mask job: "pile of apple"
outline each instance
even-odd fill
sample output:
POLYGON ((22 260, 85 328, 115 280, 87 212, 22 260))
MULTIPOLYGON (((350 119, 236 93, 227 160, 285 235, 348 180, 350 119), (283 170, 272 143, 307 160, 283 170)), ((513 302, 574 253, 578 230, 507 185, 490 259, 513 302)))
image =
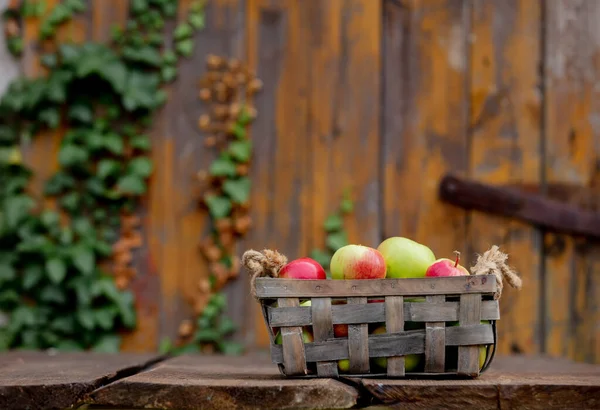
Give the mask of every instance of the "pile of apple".
MULTIPOLYGON (((392 237, 383 241, 377 249, 360 245, 347 245, 337 250, 332 257, 330 264, 331 276, 333 280, 359 280, 366 279, 444 277, 469 275, 468 271, 460 264, 458 251, 454 261, 446 258, 437 259, 429 247, 404 237, 392 237)), ((327 280, 326 272, 320 264, 311 258, 305 257, 288 262, 279 272, 278 278, 312 280, 327 280)), ((424 356, 420 354, 405 355, 405 372, 411 372, 421 370, 424 363, 424 356)), ((333 328, 335 337, 348 337, 348 325, 338 324, 333 328)), ((386 333, 385 324, 370 324, 370 334, 386 333)), ((423 329, 425 324, 421 322, 405 322, 405 330, 423 329)), ((304 327, 303 332, 304 343, 309 343, 314 340, 310 327, 304 327)), ((384 357, 374 359, 372 364, 385 371, 387 359, 384 357)), ((337 361, 340 372, 347 372, 349 368, 349 359, 337 361)), ((479 357, 480 369, 486 360, 486 347, 481 345, 479 357)), ((455 360, 457 353, 457 348, 447 348, 446 356, 455 360)), ((423 302, 425 298, 410 298, 406 302, 423 302)), ((385 299, 369 299, 367 303, 383 303, 385 299)), ((312 302, 308 300, 301 303, 301 306, 310 306, 312 302)), ((281 344, 281 334, 278 334, 274 342, 281 344)), ((344 304, 346 301, 334 300, 333 304, 344 304)), ((457 326, 458 322, 447 323, 447 326, 457 326)))

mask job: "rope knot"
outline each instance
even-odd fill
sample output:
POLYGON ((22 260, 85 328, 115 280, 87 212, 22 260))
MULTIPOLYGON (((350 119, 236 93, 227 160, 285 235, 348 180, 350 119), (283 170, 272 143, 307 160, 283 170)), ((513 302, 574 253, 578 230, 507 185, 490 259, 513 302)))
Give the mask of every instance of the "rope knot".
POLYGON ((508 255, 500 251, 498 246, 494 245, 482 255, 479 255, 475 265, 470 268, 473 275, 483 275, 492 274, 496 276, 497 282, 497 290, 494 295, 494 299, 499 299, 502 293, 503 285, 503 280, 505 280, 514 288, 521 289, 522 285, 522 280, 512 268, 506 264, 508 255))
POLYGON ((255 282, 257 277, 270 277, 277 278, 280 270, 288 261, 286 256, 274 250, 265 249, 260 252, 252 249, 245 252, 242 257, 242 264, 251 276, 251 291, 255 298, 256 296, 256 291, 255 282))

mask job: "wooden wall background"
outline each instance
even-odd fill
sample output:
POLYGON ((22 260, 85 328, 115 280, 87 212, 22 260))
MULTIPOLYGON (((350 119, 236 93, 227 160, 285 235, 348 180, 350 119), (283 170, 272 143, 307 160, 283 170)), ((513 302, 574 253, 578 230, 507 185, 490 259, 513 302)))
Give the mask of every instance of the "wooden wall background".
MULTIPOLYGON (((197 208, 198 189, 192 176, 212 160, 195 123, 204 109, 197 97, 197 85, 208 52, 247 60, 265 84, 255 103, 260 115, 251 132, 254 142, 252 209, 254 228, 241 247, 275 247, 296 258, 323 244, 322 222, 338 204, 344 189, 350 187, 356 202, 355 213, 347 219, 351 241, 375 247, 385 236, 404 235, 429 245, 439 258, 450 256, 458 248, 469 261, 492 244, 502 245, 525 281, 521 293, 508 289, 501 300, 500 347, 502 352, 545 352, 600 363, 600 248, 583 239, 549 234, 518 222, 453 208, 437 200, 439 178, 448 171, 498 185, 525 184, 544 193, 565 185, 591 189, 582 197, 570 197, 576 203, 588 198, 597 207, 600 172, 600 2, 592 0, 208 0, 206 29, 198 34, 194 56, 180 64, 178 81, 169 88, 170 99, 152 129, 156 167, 149 195, 140 212, 144 220, 145 246, 135 255, 139 273, 132 285, 138 297, 139 328, 125 340, 126 351, 154 351, 163 336, 175 336, 179 321, 192 313, 187 301, 206 269, 197 247, 208 221, 197 208)), ((111 24, 126 21, 128 0, 90 0, 90 10, 60 31, 64 39, 108 39, 111 24)), ((238 336, 252 346, 265 347, 267 340, 265 329, 244 277, 228 287, 231 314, 243 325, 238 336)), ((27 159, 38 171, 37 187, 56 168, 55 154, 61 135, 45 135, 27 150, 27 159)), ((37 23, 26 23, 27 47, 20 71, 28 75, 40 74, 35 45, 37 23)), ((180 19, 191 1, 180 0, 180 19)), ((59 0, 45 0, 50 6, 59 0)))

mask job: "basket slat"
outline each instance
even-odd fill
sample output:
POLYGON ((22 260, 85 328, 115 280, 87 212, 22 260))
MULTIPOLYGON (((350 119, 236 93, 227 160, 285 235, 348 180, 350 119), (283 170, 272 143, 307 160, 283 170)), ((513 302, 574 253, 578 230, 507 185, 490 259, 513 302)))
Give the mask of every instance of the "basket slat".
MULTIPOLYGON (((387 296, 385 299, 385 307, 386 329, 387 333, 395 333, 404 331, 404 298, 401 296, 387 296)), ((390 376, 405 376, 405 360, 403 356, 392 356, 387 358, 387 374, 390 376)))
MULTIPOLYGON (((465 294, 460 296, 459 318, 460 324, 459 328, 466 327, 470 325, 478 325, 481 319, 480 317, 481 295, 472 294, 474 295, 465 294)), ((479 346, 472 345, 470 346, 459 346, 458 351, 458 373, 462 375, 475 376, 479 374, 479 346)))
MULTIPOLYGON (((458 321, 459 302, 449 302, 437 303, 432 306, 428 303, 410 302, 404 302, 403 307, 404 321, 421 322, 437 322, 458 321)), ((383 322, 385 303, 370 303, 366 305, 332 305, 332 324, 371 323, 383 322)), ((307 326, 313 324, 311 313, 313 309, 309 307, 286 308, 278 307, 268 307, 269 324, 274 327, 285 326, 307 326)), ((481 302, 481 320, 496 320, 500 319, 498 300, 491 300, 481 302)))
MULTIPOLYGON (((311 304, 314 339, 318 342, 333 338, 334 337, 332 320, 331 305, 331 298, 312 298, 311 304)), ((338 369, 336 361, 329 361, 325 362, 317 362, 317 374, 321 377, 338 377, 338 369)))
MULTIPOLYGON (((280 330, 282 336, 283 362, 285 369, 285 373, 289 375, 302 375, 307 374, 307 364, 305 358, 305 350, 301 327, 282 327, 280 330)), ((296 298, 278 298, 278 306, 287 307, 294 307, 299 306, 299 300, 296 298)))
POLYGON ((256 278, 256 293, 259 298, 305 297, 339 297, 400 296, 413 296, 467 294, 492 294, 496 289, 496 279, 494 275, 474 275, 467 276, 436 278, 386 279, 364 280, 303 280, 271 278, 256 278))
MULTIPOLYGON (((425 372, 443 372, 445 365, 445 324, 444 320, 439 322, 427 322, 426 325, 425 348, 425 372)), ((445 301, 445 296, 427 296, 426 299, 427 303, 426 306, 430 306, 443 305, 445 301)))
MULTIPOLYGON (((370 368, 369 363, 368 324, 364 323, 365 324, 352 324, 348 326, 348 354, 350 362, 350 366, 349 371, 353 373, 368 373, 370 368)), ((352 298, 348 298, 348 304, 364 305, 364 307, 367 307, 367 297, 354 297, 352 298)))

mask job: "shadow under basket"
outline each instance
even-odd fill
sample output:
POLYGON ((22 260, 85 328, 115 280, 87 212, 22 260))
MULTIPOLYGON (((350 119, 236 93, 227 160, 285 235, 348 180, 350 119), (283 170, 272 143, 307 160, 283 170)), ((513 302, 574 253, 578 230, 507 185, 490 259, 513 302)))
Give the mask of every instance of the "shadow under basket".
POLYGON ((356 280, 303 280, 268 278, 256 278, 256 296, 259 300, 270 337, 271 358, 283 375, 291 377, 386 377, 390 378, 411 377, 476 377, 488 368, 494 357, 497 339, 496 322, 499 318, 499 303, 492 298, 496 290, 496 277, 492 275, 433 278, 356 280))

